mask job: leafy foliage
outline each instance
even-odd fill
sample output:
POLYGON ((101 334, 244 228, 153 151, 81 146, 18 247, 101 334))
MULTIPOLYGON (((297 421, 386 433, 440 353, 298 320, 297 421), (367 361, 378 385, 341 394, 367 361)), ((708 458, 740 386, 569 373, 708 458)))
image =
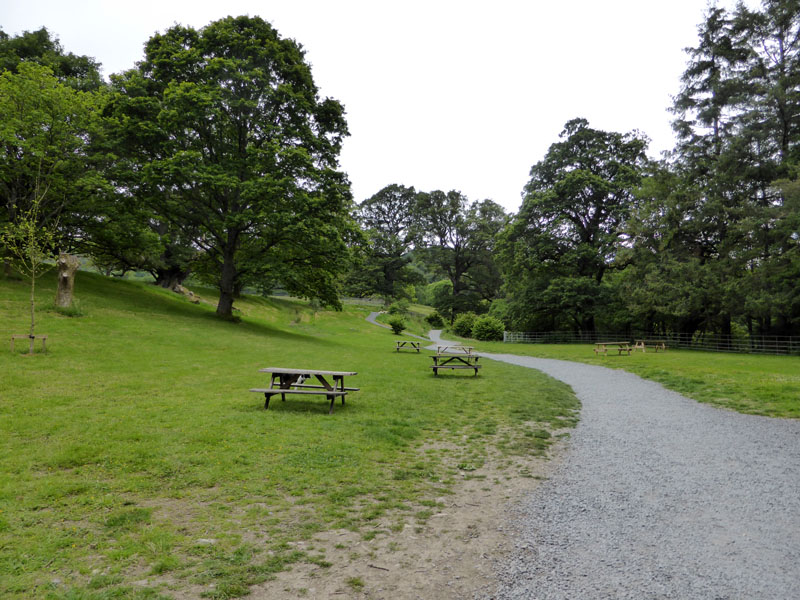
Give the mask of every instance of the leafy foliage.
POLYGON ((36 215, 38 225, 50 227, 51 231, 59 234, 55 241, 64 251, 72 247, 72 241, 80 232, 80 224, 90 208, 85 202, 101 184, 87 153, 87 140, 101 101, 98 95, 75 90, 61 82, 48 67, 27 61, 19 64, 16 72, 6 71, 0 75, 0 173, 0 194, 3 204, 0 220, 15 226, 23 216, 36 215), (57 220, 60 228, 54 227, 57 220))
POLYGON ((230 318, 235 297, 245 284, 269 287, 278 284, 291 293, 339 307, 337 280, 348 261, 346 242, 351 233, 349 182, 338 169, 338 154, 347 131, 343 107, 333 99, 320 100, 301 47, 291 39, 282 39, 268 23, 257 17, 228 17, 198 30, 178 25, 151 38, 145 46, 145 56, 135 69, 113 78, 113 92, 107 113, 110 138, 117 141, 118 175, 137 203, 173 227, 200 252, 194 268, 217 285, 221 294, 216 313, 230 318))
POLYGON ((425 317, 425 321, 432 327, 436 328, 440 328, 444 327, 444 320, 442 316, 437 312, 433 312, 425 317))
POLYGON ((394 334, 399 335, 402 331, 406 329, 407 325, 405 320, 402 316, 396 315, 388 319, 388 323, 392 330, 394 334))
POLYGON ((388 313, 395 315, 404 315, 408 313, 410 304, 409 304, 408 300, 402 299, 398 301, 391 304, 388 309, 388 313))
POLYGON ((35 31, 24 31, 21 35, 10 36, 0 29, 0 73, 7 71, 16 74, 21 63, 36 64, 49 68, 59 80, 74 89, 85 91, 95 91, 101 88, 103 84, 100 74, 100 65, 92 57, 75 55, 71 52, 66 52, 57 38, 52 37, 48 30, 43 27, 35 31))
POLYGON ((533 166, 522 207, 502 236, 499 246, 500 259, 505 275, 511 315, 517 326, 553 329, 564 327, 593 330, 597 313, 603 305, 603 280, 627 239, 626 226, 636 200, 634 193, 640 184, 647 161, 645 156, 646 140, 636 133, 624 134, 606 132, 590 128, 586 120, 576 119, 567 123, 561 135, 562 141, 552 145, 543 161, 533 166))
POLYGON ((349 275, 347 287, 358 296, 377 294, 387 299, 405 296, 405 286, 421 282, 421 277, 409 264, 411 260, 409 253, 414 247, 419 237, 416 215, 417 194, 413 187, 391 184, 360 204, 356 212, 356 217, 365 233, 362 246, 363 260, 349 275))
POLYGON ((475 319, 472 330, 472 337, 481 341, 493 341, 502 340, 505 328, 502 321, 486 314, 475 319))
POLYGON ((460 312, 477 309, 481 301, 493 298, 499 290, 501 282, 500 273, 493 257, 497 235, 507 222, 508 217, 502 207, 490 200, 472 203, 461 192, 453 191, 445 193, 439 190, 419 195, 418 206, 420 225, 426 247, 426 260, 435 266, 439 273, 447 277, 452 285, 450 299, 441 298, 434 306, 452 319, 460 312))
POLYGON ((452 327, 454 332, 461 337, 471 337, 474 324, 478 316, 473 312, 467 312, 459 315, 454 321, 452 327))

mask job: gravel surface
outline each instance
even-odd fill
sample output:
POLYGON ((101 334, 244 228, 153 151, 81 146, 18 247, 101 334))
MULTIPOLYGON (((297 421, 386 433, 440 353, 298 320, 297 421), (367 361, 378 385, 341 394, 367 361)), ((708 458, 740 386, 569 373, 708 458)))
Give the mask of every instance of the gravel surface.
POLYGON ((581 422, 573 433, 564 458, 551 477, 514 510, 506 527, 513 548, 510 558, 498 566, 499 587, 493 600, 524 599, 786 599, 800 599, 800 421, 743 415, 701 404, 624 371, 563 361, 516 356, 481 354, 486 357, 540 370, 570 385, 582 403, 581 422))

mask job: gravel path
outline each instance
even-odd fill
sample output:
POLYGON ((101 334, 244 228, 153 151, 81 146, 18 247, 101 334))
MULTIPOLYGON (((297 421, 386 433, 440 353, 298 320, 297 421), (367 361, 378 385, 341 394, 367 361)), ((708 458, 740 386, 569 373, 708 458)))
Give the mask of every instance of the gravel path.
MULTIPOLYGON (((563 361, 504 355, 482 354, 489 358, 538 369, 572 386, 583 405, 580 424, 573 433, 564 458, 551 477, 517 507, 506 529, 514 546, 510 559, 498 568, 499 590, 490 597, 498 600, 521 599, 787 599, 800 599, 800 421, 775 419, 738 414, 694 402, 657 384, 618 370, 563 361)), ((438 332, 431 332, 431 340, 439 341, 438 332)))

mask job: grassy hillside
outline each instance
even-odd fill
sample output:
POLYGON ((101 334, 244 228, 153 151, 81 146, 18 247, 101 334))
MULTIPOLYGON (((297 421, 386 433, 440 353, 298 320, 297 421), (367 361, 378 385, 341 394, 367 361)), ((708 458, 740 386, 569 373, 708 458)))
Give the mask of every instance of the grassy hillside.
MULTIPOLYGON (((237 303, 244 319, 238 325, 215 319, 213 303, 195 305, 174 294, 148 285, 80 272, 75 287, 84 315, 76 318, 41 309, 37 333, 48 333, 48 353, 27 357, 25 343, 13 354, 0 346, 0 576, 0 598, 75 598, 238 597, 253 584, 299 560, 324 565, 326 557, 293 544, 319 531, 339 528, 387 536, 407 522, 423 522, 455 478, 480 466, 490 445, 509 453, 542 453, 548 444, 548 430, 574 424, 577 401, 566 387, 530 370, 492 363, 477 378, 456 373, 433 378, 426 355, 394 353, 394 335, 363 320, 371 308, 350 305, 341 313, 312 310, 306 302, 252 298, 237 303), (273 401, 267 412, 262 397, 247 390, 267 383, 258 368, 271 365, 358 371, 349 383, 361 388, 329 416, 325 399, 273 401), (395 526, 377 532, 371 524, 388 515, 395 526), (516 384, 508 391, 499 383, 512 379, 516 384)), ((27 331, 27 283, 0 278, 0 338, 27 331)), ((39 307, 52 303, 54 276, 45 277, 39 287, 39 307)))

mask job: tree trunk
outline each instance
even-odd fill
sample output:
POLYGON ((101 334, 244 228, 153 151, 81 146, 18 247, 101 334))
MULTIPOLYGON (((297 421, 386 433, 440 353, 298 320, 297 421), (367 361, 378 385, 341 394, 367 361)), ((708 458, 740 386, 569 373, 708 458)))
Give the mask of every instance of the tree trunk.
POLYGON ((35 332, 35 290, 36 270, 36 266, 34 265, 31 272, 31 281, 30 304, 30 315, 31 319, 30 326, 30 348, 29 353, 33 354, 33 343, 35 332))
POLYGON ((74 283, 75 274, 80 264, 77 257, 64 253, 60 253, 57 263, 58 269, 58 283, 55 303, 57 307, 64 308, 69 308, 72 304, 73 299, 74 283))
POLYGON ((218 303, 216 314, 220 317, 227 319, 232 319, 234 313, 232 313, 236 287, 236 267, 234 261, 234 252, 225 250, 224 255, 222 269, 219 282, 220 297, 218 303))
POLYGON ((174 291, 178 288, 189 275, 189 271, 173 267, 174 268, 162 269, 157 270, 155 284, 167 289, 174 291))

